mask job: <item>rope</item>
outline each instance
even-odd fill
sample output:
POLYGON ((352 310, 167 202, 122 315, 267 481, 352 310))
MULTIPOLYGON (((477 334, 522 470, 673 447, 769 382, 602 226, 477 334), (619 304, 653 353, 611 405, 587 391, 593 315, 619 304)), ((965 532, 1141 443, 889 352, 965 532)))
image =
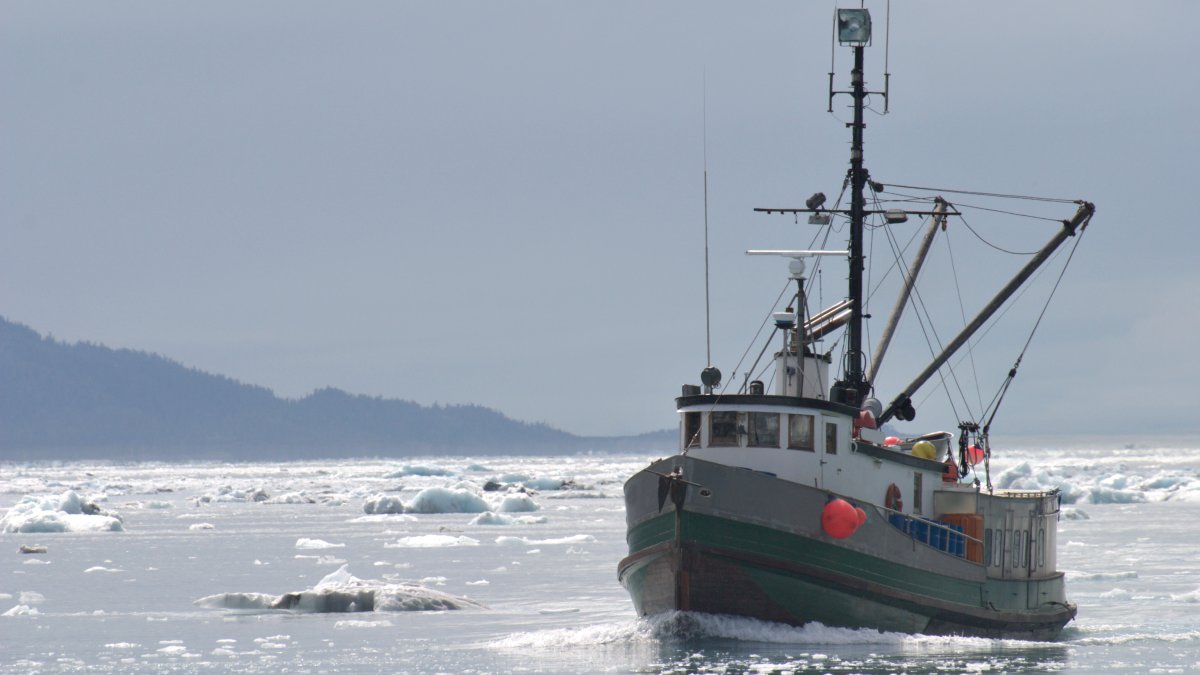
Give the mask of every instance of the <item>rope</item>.
POLYGON ((1025 354, 1031 343, 1067 270, 1082 239, 1083 231, 1086 227, 1081 226, 1075 242, 1035 323, 1024 345, 1000 390, 993 401, 994 407, 990 405, 991 413, 983 427, 983 432, 986 436, 997 413, 1000 405, 1011 383, 1015 377, 1025 354))

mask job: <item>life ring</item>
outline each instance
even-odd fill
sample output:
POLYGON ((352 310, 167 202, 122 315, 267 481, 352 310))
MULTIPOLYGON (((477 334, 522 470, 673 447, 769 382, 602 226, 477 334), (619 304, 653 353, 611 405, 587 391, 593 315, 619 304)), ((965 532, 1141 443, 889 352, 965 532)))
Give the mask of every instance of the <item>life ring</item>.
POLYGON ((884 504, 886 508, 898 512, 903 510, 903 504, 900 489, 894 483, 889 485, 886 491, 884 504))

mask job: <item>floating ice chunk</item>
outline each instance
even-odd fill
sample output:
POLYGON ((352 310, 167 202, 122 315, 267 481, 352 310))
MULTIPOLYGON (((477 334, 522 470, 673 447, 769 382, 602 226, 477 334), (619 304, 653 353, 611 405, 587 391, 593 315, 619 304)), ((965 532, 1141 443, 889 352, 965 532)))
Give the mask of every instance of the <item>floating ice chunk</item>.
POLYGON ((85 500, 72 490, 56 496, 26 496, 6 512, 0 520, 0 532, 13 533, 51 533, 97 531, 124 531, 120 517, 97 506, 94 501, 85 500))
POLYGON ((38 610, 27 605, 20 604, 13 607, 2 614, 0 616, 8 617, 23 616, 30 616, 39 614, 38 610))
POLYGON ((109 568, 102 566, 95 566, 87 568, 83 571, 86 573, 93 573, 97 572, 112 573, 117 573, 124 572, 124 570, 116 568, 109 568))
POLYGON ((196 523, 189 525, 189 530, 193 531, 208 530, 212 530, 216 527, 210 523, 204 522, 202 523, 196 523))
MULTIPOLYGON (((207 596, 194 601, 197 606, 218 609, 249 610, 287 610, 304 613, 322 613, 450 610, 482 607, 478 603, 419 585, 411 584, 393 584, 356 578, 349 573, 347 565, 343 565, 340 569, 328 575, 310 589, 276 596, 258 593, 230 593, 207 596)), ((277 638, 265 638, 272 641, 277 638)))
POLYGON ((292 492, 262 500, 266 504, 313 504, 317 501, 300 492, 292 492))
POLYGON ((502 544, 537 545, 564 545, 588 543, 594 543, 597 541, 594 536, 585 534, 576 535, 558 538, 540 539, 533 539, 524 537, 502 536, 496 538, 496 544, 502 544))
POLYGON ((18 547, 17 552, 21 554, 44 554, 48 552, 47 547, 39 545, 25 545, 23 544, 18 547))
POLYGON ((394 543, 386 543, 385 548, 438 548, 468 546, 479 546, 479 541, 470 537, 433 534, 428 535, 416 535, 401 538, 394 543))
POLYGON ((418 476, 429 477, 448 476, 453 475, 453 472, 445 468, 434 465, 405 465, 399 470, 385 475, 385 478, 399 478, 409 476, 418 476))
POLYGON ((1089 520, 1090 516, 1084 511, 1082 509, 1066 507, 1062 509, 1061 516, 1068 520, 1089 520))
POLYGON ((157 652, 168 655, 183 656, 187 651, 185 646, 176 644, 172 644, 158 649, 157 652))
POLYGON ((478 515, 469 522, 469 525, 503 525, 526 524, 538 524, 547 523, 547 518, 540 516, 508 516, 489 511, 478 515))
POLYGON ((174 508, 174 504, 170 502, 158 500, 159 501, 151 501, 144 504, 144 508, 151 509, 167 509, 174 508))
POLYGON ((19 596, 19 603, 21 604, 34 605, 39 604, 45 601, 44 595, 39 592, 33 591, 22 591, 19 596))
POLYGON ((345 547, 345 543, 331 543, 321 539, 299 538, 296 542, 295 549, 320 549, 341 548, 345 547))
POLYGON ((513 492, 505 495, 503 499, 496 509, 497 512, 504 513, 527 512, 537 511, 539 507, 528 494, 520 492, 513 492))
POLYGON ((428 514, 447 513, 480 513, 490 510, 485 500, 477 494, 467 489, 456 489, 437 487, 431 487, 423 490, 416 495, 412 501, 405 505, 405 511, 412 513, 428 514))
POLYGON ((405 510, 404 504, 399 496, 393 495, 377 494, 367 498, 364 502, 363 507, 364 514, 402 514, 405 510))

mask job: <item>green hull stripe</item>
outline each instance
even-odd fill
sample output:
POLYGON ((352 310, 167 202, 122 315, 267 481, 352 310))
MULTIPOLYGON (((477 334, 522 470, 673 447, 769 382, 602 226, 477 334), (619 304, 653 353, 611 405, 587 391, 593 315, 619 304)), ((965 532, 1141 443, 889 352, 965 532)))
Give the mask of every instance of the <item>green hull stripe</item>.
MULTIPOLYGON (((813 539, 757 525, 684 511, 682 515, 682 537, 684 541, 728 549, 738 553, 802 565, 825 571, 832 575, 843 575, 913 594, 977 608, 983 606, 983 585, 901 565, 880 558, 813 539)), ((655 544, 672 540, 674 532, 675 513, 666 513, 641 524, 628 534, 631 554, 655 544)))

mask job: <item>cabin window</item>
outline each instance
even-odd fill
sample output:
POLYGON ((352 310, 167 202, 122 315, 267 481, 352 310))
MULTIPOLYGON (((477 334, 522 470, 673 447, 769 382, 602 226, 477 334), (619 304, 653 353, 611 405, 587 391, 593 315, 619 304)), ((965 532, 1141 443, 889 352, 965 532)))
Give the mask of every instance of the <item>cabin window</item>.
POLYGON ((780 417, 778 413, 764 413, 752 412, 747 415, 749 438, 748 445, 759 447, 771 447, 778 448, 780 444, 780 417))
POLYGON ((701 443, 700 435, 701 425, 701 412, 689 412, 684 414, 683 422, 684 428, 684 438, 683 447, 688 448, 699 447, 701 443))
POLYGON ((1046 532, 1044 528, 1039 528, 1037 542, 1037 566, 1040 568, 1045 566, 1045 556, 1046 536, 1046 532))
POLYGON ((738 412, 734 411, 715 411, 710 414, 710 446, 738 446, 737 423, 738 412))
POLYGON ((837 432, 838 428, 835 423, 827 422, 825 425, 825 452, 828 454, 837 454, 838 448, 838 436, 837 432))
POLYGON ((993 547, 992 537, 993 535, 993 530, 989 528, 984 530, 983 545, 984 549, 983 554, 983 561, 987 564, 991 564, 993 547))
POLYGON ((918 514, 922 513, 923 475, 919 472, 914 472, 914 484, 913 507, 913 513, 918 514))
POLYGON ((813 415, 797 414, 789 415, 788 446, 791 449, 814 451, 814 419, 813 415))

